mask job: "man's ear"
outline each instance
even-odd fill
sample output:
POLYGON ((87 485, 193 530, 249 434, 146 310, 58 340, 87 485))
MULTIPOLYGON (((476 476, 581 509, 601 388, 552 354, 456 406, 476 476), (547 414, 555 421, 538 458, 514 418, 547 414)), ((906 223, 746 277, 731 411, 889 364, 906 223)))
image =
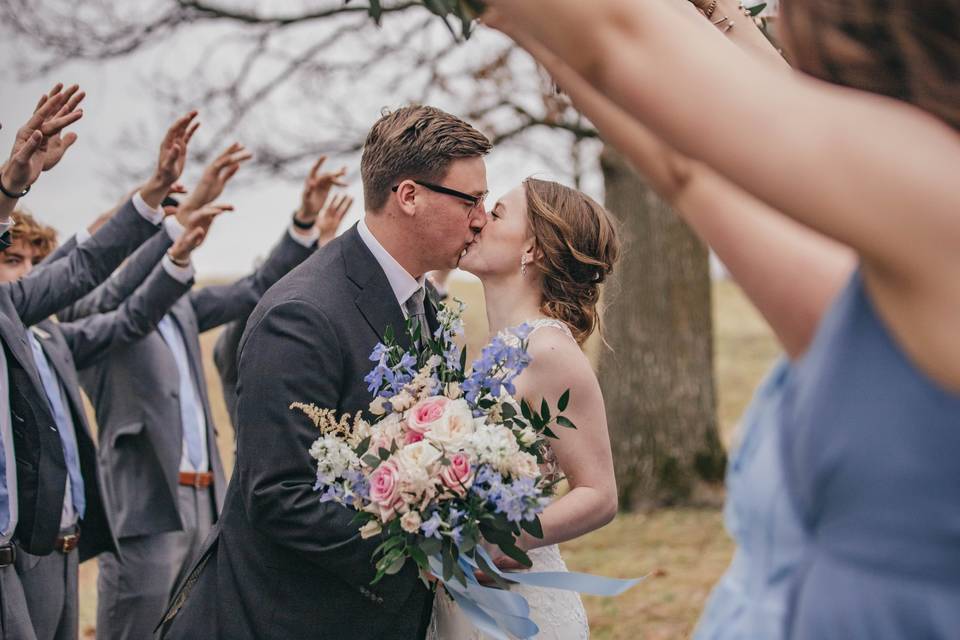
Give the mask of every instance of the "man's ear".
POLYGON ((399 210, 404 214, 408 216, 413 216, 416 211, 416 194, 417 190, 416 185, 412 180, 402 180, 395 191, 395 198, 399 210))

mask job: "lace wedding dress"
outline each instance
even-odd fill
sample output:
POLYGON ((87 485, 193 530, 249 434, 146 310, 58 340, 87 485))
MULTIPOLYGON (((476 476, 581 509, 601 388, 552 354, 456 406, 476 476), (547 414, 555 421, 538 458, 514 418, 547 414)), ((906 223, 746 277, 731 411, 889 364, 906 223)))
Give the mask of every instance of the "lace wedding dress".
MULTIPOLYGON (((539 633, 534 637, 538 640, 578 640, 589 638, 589 628, 586 614, 579 594, 570 591, 513 585, 510 590, 522 595, 530 605, 530 618, 539 626, 539 633)), ((452 599, 441 587, 436 594, 431 622, 425 640, 481 640, 488 637, 476 629, 452 599)), ((528 551, 533 572, 568 570, 556 544, 528 551)), ((547 326, 557 329, 574 339, 567 325, 555 319, 543 318, 527 322, 532 328, 531 333, 547 326)), ((546 473, 559 474, 559 469, 555 459, 551 458, 547 462, 546 473)), ((503 334, 508 339, 517 339, 511 335, 503 334)))

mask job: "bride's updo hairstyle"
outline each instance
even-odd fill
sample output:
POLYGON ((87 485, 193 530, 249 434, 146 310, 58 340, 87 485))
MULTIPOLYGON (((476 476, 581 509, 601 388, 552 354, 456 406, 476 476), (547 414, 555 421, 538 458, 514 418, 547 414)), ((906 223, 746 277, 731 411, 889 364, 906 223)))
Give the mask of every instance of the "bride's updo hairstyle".
POLYGON ((547 316, 562 321, 568 325, 578 343, 582 344, 600 324, 598 306, 601 285, 613 269, 620 251, 615 222, 607 210, 591 198, 581 192, 554 182, 530 178, 524 181, 529 221, 540 255, 532 266, 542 273, 543 300, 541 311, 547 316))

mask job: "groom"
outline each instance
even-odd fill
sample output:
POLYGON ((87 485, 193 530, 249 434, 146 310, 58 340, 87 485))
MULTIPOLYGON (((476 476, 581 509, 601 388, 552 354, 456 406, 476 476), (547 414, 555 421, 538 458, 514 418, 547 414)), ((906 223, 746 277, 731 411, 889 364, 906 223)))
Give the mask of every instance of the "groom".
POLYGON ((424 303, 424 274, 429 270, 451 268, 485 223, 486 172, 483 157, 491 148, 489 140, 468 124, 432 106, 408 106, 381 117, 368 134, 360 161, 366 212, 364 219, 279 281, 264 296, 250 318, 240 344, 237 419, 237 458, 217 533, 173 601, 164 626, 165 638, 402 639, 424 638, 433 599, 411 565, 371 586, 374 574, 372 553, 382 540, 359 538, 351 510, 333 503, 321 503, 314 489, 315 467, 308 451, 318 432, 306 416, 287 407, 293 402, 311 403, 346 414, 366 409, 372 397, 362 380, 372 366, 368 356, 389 325, 400 335, 407 317, 436 325, 433 307, 424 303))

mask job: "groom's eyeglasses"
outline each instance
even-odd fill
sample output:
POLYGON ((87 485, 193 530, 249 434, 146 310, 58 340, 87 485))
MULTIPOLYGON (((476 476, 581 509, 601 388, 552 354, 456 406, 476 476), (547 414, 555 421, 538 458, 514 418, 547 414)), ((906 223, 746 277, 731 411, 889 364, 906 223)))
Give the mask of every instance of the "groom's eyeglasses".
MULTIPOLYGON (((415 183, 434 192, 459 198, 468 202, 472 205, 471 210, 483 205, 488 194, 488 190, 479 195, 470 194, 439 185, 429 183, 417 180, 411 180, 415 183)), ((399 185, 392 186, 392 192, 398 191, 399 185)))

